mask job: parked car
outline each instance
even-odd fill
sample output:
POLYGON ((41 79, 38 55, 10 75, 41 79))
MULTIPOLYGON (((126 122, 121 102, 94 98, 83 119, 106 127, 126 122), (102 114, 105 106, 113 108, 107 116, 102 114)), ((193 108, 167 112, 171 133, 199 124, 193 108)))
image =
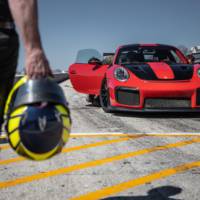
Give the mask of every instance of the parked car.
POLYGON ((154 44, 133 44, 121 46, 117 49, 115 54, 109 53, 103 55, 114 57, 111 63, 102 62, 102 58, 89 55, 87 50, 87 59, 83 62, 79 61, 69 67, 69 76, 74 89, 79 92, 87 94, 91 97, 99 98, 100 104, 105 112, 123 111, 140 112, 157 111, 161 112, 165 111, 186 112, 200 112, 200 64, 189 64, 187 58, 177 48, 168 45, 154 44))

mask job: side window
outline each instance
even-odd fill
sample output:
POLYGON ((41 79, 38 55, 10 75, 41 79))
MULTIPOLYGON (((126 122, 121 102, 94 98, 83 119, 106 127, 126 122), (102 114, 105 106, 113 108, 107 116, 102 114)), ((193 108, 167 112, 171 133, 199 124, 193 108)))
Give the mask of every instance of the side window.
POLYGON ((181 60, 175 52, 176 51, 171 50, 170 52, 172 56, 173 56, 175 61, 177 62, 175 63, 182 63, 181 60))
POLYGON ((89 62, 88 61, 92 58, 99 59, 97 60, 102 60, 102 56, 101 55, 97 50, 93 49, 81 49, 83 50, 79 50, 77 54, 75 63, 80 63, 84 64, 89 62))

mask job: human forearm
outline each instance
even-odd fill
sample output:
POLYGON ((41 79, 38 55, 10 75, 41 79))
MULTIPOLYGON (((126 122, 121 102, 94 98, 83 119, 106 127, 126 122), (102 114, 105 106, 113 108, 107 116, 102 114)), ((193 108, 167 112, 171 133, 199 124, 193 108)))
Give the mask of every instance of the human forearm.
POLYGON ((34 49, 42 49, 42 48, 38 27, 38 23, 37 4, 37 0, 9 0, 9 4, 11 12, 13 16, 14 20, 23 40, 25 49, 25 53, 29 53, 30 52, 34 49))
POLYGON ((24 43, 25 55, 25 71, 29 78, 38 78, 42 77, 51 76, 52 74, 50 66, 48 61, 42 48, 38 25, 37 0, 8 0, 10 9, 16 25, 19 30, 22 39, 24 43))

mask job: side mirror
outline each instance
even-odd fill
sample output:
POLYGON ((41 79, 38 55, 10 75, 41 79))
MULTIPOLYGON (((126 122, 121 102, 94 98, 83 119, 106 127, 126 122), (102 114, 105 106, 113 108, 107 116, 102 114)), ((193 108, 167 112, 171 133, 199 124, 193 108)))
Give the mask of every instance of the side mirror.
POLYGON ((97 58, 93 57, 88 60, 88 64, 98 65, 102 65, 102 61, 97 58))

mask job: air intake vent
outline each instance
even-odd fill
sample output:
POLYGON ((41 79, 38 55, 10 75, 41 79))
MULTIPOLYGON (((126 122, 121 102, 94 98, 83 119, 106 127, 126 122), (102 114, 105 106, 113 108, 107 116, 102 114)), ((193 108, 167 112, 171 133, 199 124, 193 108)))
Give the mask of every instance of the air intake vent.
POLYGON ((118 102, 118 103, 126 105, 135 106, 139 105, 140 103, 139 91, 136 89, 128 88, 118 87, 116 90, 116 98, 118 102))

